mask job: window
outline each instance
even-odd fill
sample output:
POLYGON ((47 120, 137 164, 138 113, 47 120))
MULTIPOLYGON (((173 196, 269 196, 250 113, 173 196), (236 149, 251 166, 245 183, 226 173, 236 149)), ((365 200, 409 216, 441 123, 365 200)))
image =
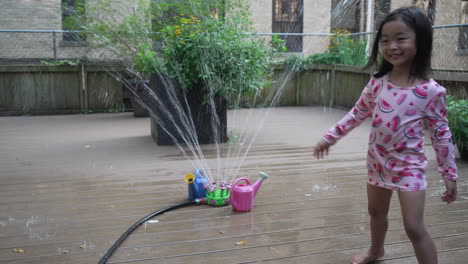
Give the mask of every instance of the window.
POLYGON ((360 27, 361 19, 360 8, 361 10, 361 0, 352 1, 344 0, 332 0, 331 13, 331 27, 332 31, 339 29, 345 29, 350 32, 357 32, 361 31, 360 27))
POLYGON ((390 12, 391 6, 391 1, 389 0, 376 0, 375 2, 374 13, 375 11, 374 25, 374 29, 377 30, 379 28, 380 24, 390 12))
MULTIPOLYGON (((303 33, 303 0, 273 0, 273 14, 272 33, 303 33)), ((288 52, 302 52, 303 46, 303 40, 302 36, 293 36, 289 35, 287 36, 280 36, 280 38, 284 39, 286 48, 288 52)))
POLYGON ((435 18, 436 6, 436 0, 413 0, 413 5, 417 6, 425 10, 426 11, 429 18, 434 25, 435 18))
MULTIPOLYGON (((464 26, 460 27, 458 41, 458 49, 459 51, 464 53, 468 53, 468 26, 464 26)), ((468 0, 464 0, 462 1, 461 2, 461 24, 468 24, 468 0)))
MULTIPOLYGON (((85 11, 84 0, 62 0, 62 30, 77 31, 81 30, 81 25, 82 21, 85 11)), ((85 41, 86 37, 85 34, 76 32, 64 32, 63 35, 63 40, 68 42, 85 41)))

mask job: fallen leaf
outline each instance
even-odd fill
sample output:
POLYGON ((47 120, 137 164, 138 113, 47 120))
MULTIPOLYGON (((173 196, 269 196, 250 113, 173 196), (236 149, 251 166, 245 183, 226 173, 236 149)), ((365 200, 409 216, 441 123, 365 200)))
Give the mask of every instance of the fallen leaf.
POLYGON ((86 248, 86 242, 82 242, 80 245, 81 250, 82 249, 86 248))
POLYGON ((23 249, 18 249, 14 248, 13 251, 13 252, 18 253, 23 253, 26 251, 23 249))
POLYGON ((66 254, 70 251, 66 250, 65 250, 61 253, 64 254, 66 254))
POLYGON ((237 244, 235 245, 245 245, 246 243, 246 241, 240 241, 235 243, 237 244))
POLYGON ((220 234, 224 234, 226 232, 224 231, 219 231, 220 234))

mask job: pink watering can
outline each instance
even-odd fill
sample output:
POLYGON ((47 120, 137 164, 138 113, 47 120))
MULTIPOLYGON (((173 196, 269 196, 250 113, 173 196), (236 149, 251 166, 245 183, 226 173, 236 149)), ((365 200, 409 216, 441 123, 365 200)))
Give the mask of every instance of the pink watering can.
POLYGON ((268 176, 265 172, 260 172, 257 180, 252 186, 247 178, 239 178, 234 181, 231 185, 230 195, 231 205, 235 211, 246 212, 250 211, 254 205, 254 200, 257 193, 262 183, 268 176), (237 185, 241 181, 245 181, 247 185, 237 185))

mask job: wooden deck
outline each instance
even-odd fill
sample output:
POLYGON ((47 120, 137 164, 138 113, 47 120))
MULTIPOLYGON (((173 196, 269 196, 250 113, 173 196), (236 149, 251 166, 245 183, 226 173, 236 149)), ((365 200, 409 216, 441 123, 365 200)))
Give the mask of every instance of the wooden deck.
MULTIPOLYGON (((176 147, 160 147, 155 145, 150 136, 148 118, 136 119, 129 113, 63 116, 0 117, 0 263, 96 263, 119 236, 136 221, 152 212, 187 200, 187 187, 183 180, 184 175, 193 171, 191 164, 176 147)), ((265 171, 270 175, 259 191, 253 211, 246 213, 233 212, 230 206, 222 207, 197 206, 181 208, 159 216, 142 226, 131 235, 107 263, 346 263, 353 255, 366 250, 369 244, 369 229, 366 194, 366 169, 364 165, 369 125, 359 127, 333 148, 328 159, 317 161, 312 156, 312 147, 323 132, 338 120, 345 112, 315 107, 271 108, 242 168, 242 176, 255 180, 258 171, 265 171)), ((449 206, 441 202, 440 196, 444 189, 435 167, 433 150, 427 142, 426 149, 429 159, 426 222, 439 252, 439 264, 465 263, 468 256, 468 163, 458 161, 460 177, 458 200, 449 206)), ((390 264, 417 263, 411 246, 403 229, 399 204, 394 194, 390 214, 390 226, 386 242, 386 255, 380 263, 390 264)), ((208 159, 215 160, 216 156, 210 153, 214 146, 204 146, 208 159)), ((229 130, 240 129, 230 120, 229 130)), ((238 113, 237 117, 247 114, 249 110, 238 113)), ((232 111, 228 118, 233 119, 232 111)))

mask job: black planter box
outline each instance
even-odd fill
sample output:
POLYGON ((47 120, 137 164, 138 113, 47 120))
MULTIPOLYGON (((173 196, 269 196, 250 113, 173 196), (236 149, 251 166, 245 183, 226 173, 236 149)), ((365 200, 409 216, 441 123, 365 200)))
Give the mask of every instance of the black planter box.
POLYGON ((150 87, 159 100, 153 100, 153 105, 151 109, 155 109, 154 114, 151 118, 151 133, 153 138, 158 145, 173 145, 177 143, 187 143, 192 144, 196 143, 193 130, 195 128, 197 139, 199 144, 223 143, 227 141, 227 101, 221 97, 214 97, 215 112, 213 116, 212 104, 204 103, 204 91, 201 85, 194 87, 184 93, 178 82, 165 76, 158 74, 153 74, 150 78, 150 87), (217 117, 218 123, 214 117, 217 117), (193 121, 193 125, 186 125, 192 123, 193 121))

